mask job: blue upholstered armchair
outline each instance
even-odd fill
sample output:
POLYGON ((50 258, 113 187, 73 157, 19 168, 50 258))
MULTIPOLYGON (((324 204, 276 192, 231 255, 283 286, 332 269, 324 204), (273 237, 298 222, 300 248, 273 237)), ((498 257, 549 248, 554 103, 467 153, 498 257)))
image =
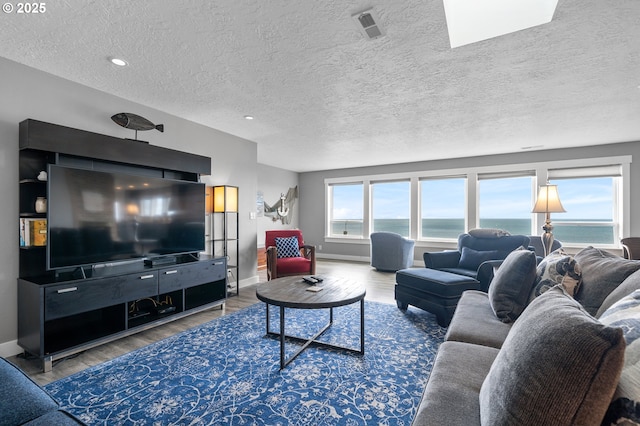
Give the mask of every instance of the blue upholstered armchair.
MULTIPOLYGON (((529 249, 534 251, 538 257, 538 261, 542 260, 545 256, 544 245, 543 245, 541 236, 537 235, 529 235, 530 240, 529 249)), ((552 252, 562 247, 562 243, 555 239, 552 244, 551 251, 552 252)))
POLYGON ((378 271, 395 272, 398 270, 411 267, 413 263, 414 246, 415 242, 398 234, 389 232, 375 232, 370 235, 371 243, 371 266, 376 268, 378 271))
POLYGON ((528 248, 530 243, 529 237, 524 235, 514 235, 498 236, 488 235, 480 237, 462 233, 458 238, 458 251, 425 252, 423 256, 426 268, 435 269, 475 278, 480 282, 480 290, 486 292, 493 277, 493 268, 501 263, 510 252, 520 247, 528 248))

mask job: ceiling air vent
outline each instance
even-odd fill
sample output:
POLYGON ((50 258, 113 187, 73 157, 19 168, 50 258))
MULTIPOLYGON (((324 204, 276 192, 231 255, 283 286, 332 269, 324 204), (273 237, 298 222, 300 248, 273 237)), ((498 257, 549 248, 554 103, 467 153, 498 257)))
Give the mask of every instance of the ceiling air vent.
POLYGON ((353 15, 352 17, 356 23, 357 27, 363 34, 367 39, 372 40, 380 37, 384 35, 384 32, 377 22, 380 22, 378 17, 373 9, 369 9, 353 15))

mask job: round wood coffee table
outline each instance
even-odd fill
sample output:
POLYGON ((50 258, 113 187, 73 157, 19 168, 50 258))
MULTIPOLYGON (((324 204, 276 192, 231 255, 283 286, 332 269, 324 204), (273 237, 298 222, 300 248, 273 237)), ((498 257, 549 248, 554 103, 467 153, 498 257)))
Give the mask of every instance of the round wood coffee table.
POLYGON ((266 303, 266 335, 278 336, 280 340, 280 369, 284 368, 311 344, 327 347, 336 348, 364 355, 364 299, 366 291, 364 286, 352 280, 332 277, 322 277, 323 281, 315 286, 305 282, 301 276, 293 276, 275 279, 258 285, 256 292, 257 298, 266 303), (360 348, 356 349, 335 345, 317 340, 333 323, 333 308, 351 304, 360 301, 360 348), (286 335, 285 330, 285 308, 306 309, 329 309, 329 322, 317 333, 309 339, 286 335), (269 305, 280 306, 280 327, 279 334, 270 330, 269 305), (304 342, 303 346, 293 355, 289 359, 285 359, 285 338, 296 340, 304 342), (308 291, 310 287, 323 288, 317 292, 308 291))

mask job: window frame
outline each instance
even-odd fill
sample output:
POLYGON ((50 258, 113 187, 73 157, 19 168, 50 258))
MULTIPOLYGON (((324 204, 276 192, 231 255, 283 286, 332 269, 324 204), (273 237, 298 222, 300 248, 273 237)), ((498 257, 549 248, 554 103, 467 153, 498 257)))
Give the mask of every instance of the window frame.
MULTIPOLYGON (((407 178, 405 179, 397 179, 371 180, 369 183, 369 200, 370 198, 369 207, 369 223, 370 225, 369 230, 369 234, 372 232, 378 232, 375 230, 374 203, 374 189, 376 185, 380 184, 409 183, 408 191, 409 190, 408 196, 409 206, 409 230, 409 235, 404 236, 408 238, 412 235, 413 220, 412 215, 413 206, 411 192, 412 194, 412 184, 411 179, 407 178)), ((363 231, 364 234, 364 228, 363 231)))
POLYGON ((463 180, 463 191, 464 215, 463 219, 464 225, 463 224, 464 229, 468 229, 467 213, 468 209, 468 197, 467 193, 468 183, 468 179, 466 175, 450 175, 444 176, 438 176, 422 177, 418 179, 418 186, 417 190, 419 195, 419 201, 417 205, 418 215, 418 227, 417 231, 414 235, 416 236, 416 240, 421 241, 448 241, 452 239, 444 237, 430 237, 422 235, 422 219, 423 221, 422 212, 423 207, 422 190, 423 182, 450 180, 459 179, 463 180))
POLYGON ((364 238, 368 224, 366 211, 363 207, 362 228, 362 234, 360 235, 351 234, 343 235, 332 234, 333 210, 333 190, 335 186, 358 185, 362 185, 363 198, 363 204, 367 204, 364 201, 366 193, 364 181, 354 180, 356 181, 334 183, 327 185, 325 206, 329 206, 326 211, 327 222, 325 228, 325 238, 330 238, 349 239, 351 240, 364 238))
MULTIPOLYGON (((419 236, 419 228, 421 214, 420 193, 420 180, 456 177, 466 177, 466 229, 477 227, 479 222, 479 203, 478 186, 479 178, 490 174, 529 173, 533 170, 532 208, 537 196, 537 188, 547 182, 551 170, 585 169, 612 166, 618 166, 621 172, 617 190, 618 202, 614 201, 618 209, 616 218, 617 238, 612 245, 598 244, 601 248, 621 249, 619 238, 624 237, 630 228, 630 206, 631 202, 630 171, 631 155, 620 156, 521 163, 514 164, 448 169, 436 169, 413 172, 325 178, 325 225, 324 238, 325 242, 334 243, 369 244, 369 236, 372 229, 371 182, 410 180, 411 193, 410 208, 411 212, 410 229, 410 238, 416 241, 416 246, 449 248, 455 246, 456 239, 446 238, 431 238, 419 236), (363 236, 338 236, 330 234, 331 207, 329 185, 363 183, 363 236)), ((544 214, 532 214, 531 235, 538 235, 542 233, 541 228, 544 223, 544 214)), ((585 247, 589 244, 570 244, 566 247, 579 248, 585 247)))
MULTIPOLYGON (((602 177, 613 178, 612 220, 605 222, 601 221, 595 222, 573 221, 552 218, 552 225, 573 226, 601 226, 605 224, 612 226, 613 230, 613 244, 598 243, 598 247, 607 248, 620 248, 620 241, 625 230, 629 228, 630 219, 628 214, 623 214, 624 210, 625 204, 624 187, 630 185, 625 185, 624 173, 625 164, 613 164, 611 165, 597 166, 587 167, 548 169, 547 179, 556 183, 565 179, 595 178, 602 177), (628 221, 625 227, 625 217, 628 221)), ((588 245, 584 243, 567 242, 563 241, 563 246, 580 248, 588 245)))

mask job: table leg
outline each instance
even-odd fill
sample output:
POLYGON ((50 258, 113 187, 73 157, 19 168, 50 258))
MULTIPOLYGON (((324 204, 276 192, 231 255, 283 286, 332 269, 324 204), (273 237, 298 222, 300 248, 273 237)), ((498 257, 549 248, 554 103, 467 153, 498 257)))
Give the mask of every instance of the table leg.
POLYGON ((285 308, 282 306, 280 306, 280 369, 284 369, 286 365, 285 358, 285 308))
POLYGON ((266 333, 269 334, 270 330, 270 321, 269 304, 267 303, 265 303, 266 307, 266 333))
POLYGON ((365 345, 364 342, 365 337, 364 324, 365 319, 364 316, 364 297, 360 302, 360 322, 361 328, 360 332, 361 348, 361 353, 364 354, 365 345))
POLYGON ((280 322, 279 333, 270 332, 269 308, 269 304, 266 304, 266 319, 267 335, 278 336, 280 344, 280 369, 282 370, 310 345, 315 344, 321 346, 344 350, 360 354, 364 354, 365 325, 364 302, 364 298, 360 300, 360 349, 351 348, 318 341, 317 339, 327 331, 333 323, 333 308, 330 308, 330 316, 329 321, 319 332, 309 339, 293 336, 287 336, 285 333, 285 307, 280 305, 280 322), (285 340, 286 338, 304 342, 304 344, 288 359, 285 358, 285 340))

